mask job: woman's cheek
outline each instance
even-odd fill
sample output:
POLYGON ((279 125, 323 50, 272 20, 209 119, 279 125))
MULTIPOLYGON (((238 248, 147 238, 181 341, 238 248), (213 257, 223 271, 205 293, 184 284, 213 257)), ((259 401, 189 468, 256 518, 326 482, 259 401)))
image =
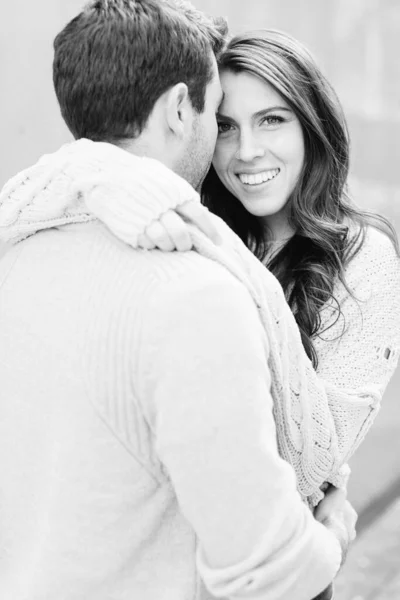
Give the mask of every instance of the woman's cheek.
POLYGON ((229 151, 227 147, 222 147, 217 143, 216 150, 214 154, 213 165, 216 171, 220 178, 224 177, 226 175, 230 162, 230 155, 229 151))

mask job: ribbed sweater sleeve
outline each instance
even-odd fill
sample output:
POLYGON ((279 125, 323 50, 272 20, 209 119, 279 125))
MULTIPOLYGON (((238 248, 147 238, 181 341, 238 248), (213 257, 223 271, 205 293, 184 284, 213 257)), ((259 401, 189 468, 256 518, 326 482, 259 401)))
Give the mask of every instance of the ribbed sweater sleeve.
POLYGON ((278 456, 270 390, 271 379, 268 367, 268 340, 261 326, 256 308, 246 288, 218 266, 197 256, 206 265, 207 277, 203 278, 198 271, 154 288, 142 317, 142 349, 136 370, 137 392, 154 436, 158 454, 172 482, 182 510, 198 536, 197 565, 206 585, 214 596, 236 599, 308 600, 325 588, 339 567, 340 553, 337 541, 326 528, 316 522, 298 494, 293 469, 278 456))

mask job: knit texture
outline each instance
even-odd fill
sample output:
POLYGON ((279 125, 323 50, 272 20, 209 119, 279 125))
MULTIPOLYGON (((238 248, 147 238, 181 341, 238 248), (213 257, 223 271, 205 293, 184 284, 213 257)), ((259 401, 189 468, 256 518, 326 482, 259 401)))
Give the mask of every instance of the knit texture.
POLYGON ((201 578, 213 596, 240 600, 309 600, 329 584, 337 572, 341 557, 339 542, 328 529, 316 521, 297 493, 294 470, 278 455, 268 365, 269 345, 252 298, 245 287, 222 266, 194 252, 180 253, 145 252, 128 247, 98 221, 51 227, 31 223, 37 233, 10 248, 0 262, 0 500, 0 600, 208 600, 201 578))
POLYGON ((0 199, 0 240, 12 244, 24 239, 35 233, 35 223, 41 230, 71 223, 89 222, 96 218, 86 205, 83 198, 103 196, 118 198, 113 215, 110 214, 110 226, 113 226, 113 218, 126 242, 135 247, 138 243, 134 228, 127 222, 124 230, 124 214, 132 198, 132 186, 134 184, 141 198, 150 193, 153 202, 138 205, 137 224, 150 221, 168 209, 176 207, 198 195, 184 179, 179 180, 179 191, 175 187, 176 175, 158 161, 148 158, 134 157, 110 144, 83 140, 65 145, 57 152, 43 156, 34 166, 22 171, 8 181, 2 189, 0 199), (162 194, 160 194, 160 176, 162 180, 162 194))
MULTIPOLYGON (((235 234, 219 218, 213 217, 224 243, 217 247, 194 228, 190 228, 195 250, 225 267, 247 287, 256 305, 271 346, 269 364, 272 376, 272 393, 280 454, 295 468, 300 494, 313 506, 322 498, 321 485, 328 480, 338 486, 345 485, 348 474, 346 462, 364 438, 379 409, 384 390, 397 364, 400 344, 400 264, 390 241, 382 234, 374 230, 369 231, 363 248, 347 269, 346 278, 356 300, 337 281, 334 293, 340 303, 343 316, 336 322, 334 306, 323 308, 323 331, 329 323, 330 328, 314 340, 320 363, 316 374, 303 348, 296 322, 286 302, 283 291, 277 280, 249 251, 235 234)), ((0 197, 0 240, 15 243, 45 227, 99 218, 121 240, 136 248, 138 235, 155 219, 188 200, 200 201, 198 196, 186 182, 157 161, 133 156, 110 145, 80 140, 41 160, 37 165, 17 176, 4 189, 0 197)))

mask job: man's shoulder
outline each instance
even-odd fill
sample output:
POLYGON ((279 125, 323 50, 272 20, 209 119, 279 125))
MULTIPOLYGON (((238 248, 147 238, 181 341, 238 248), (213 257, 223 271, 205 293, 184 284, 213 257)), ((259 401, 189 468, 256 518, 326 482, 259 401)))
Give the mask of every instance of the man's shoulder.
POLYGON ((235 294, 239 288, 247 291, 244 285, 221 264, 194 251, 184 252, 163 252, 158 250, 148 251, 137 251, 136 255, 132 260, 141 263, 145 268, 146 274, 158 287, 162 287, 165 292, 178 293, 197 293, 201 290, 212 288, 218 288, 222 293, 235 294))
POLYGON ((165 286, 172 287, 189 288, 193 286, 218 284, 229 288, 244 287, 235 276, 231 274, 227 268, 215 260, 204 256, 193 250, 185 252, 165 252, 157 249, 151 250, 135 249, 118 239, 108 232, 104 231, 99 244, 104 245, 113 256, 114 260, 118 257, 119 268, 124 272, 123 276, 132 280, 140 276, 165 286))

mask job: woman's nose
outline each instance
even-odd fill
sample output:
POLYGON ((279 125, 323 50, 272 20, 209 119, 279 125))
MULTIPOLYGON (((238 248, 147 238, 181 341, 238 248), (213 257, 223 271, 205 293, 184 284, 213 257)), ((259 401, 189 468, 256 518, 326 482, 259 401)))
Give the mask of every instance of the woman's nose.
POLYGON ((239 142, 239 146, 236 154, 236 158, 244 162, 249 162, 257 158, 264 156, 265 150, 258 140, 254 136, 249 134, 245 135, 241 134, 239 142))

